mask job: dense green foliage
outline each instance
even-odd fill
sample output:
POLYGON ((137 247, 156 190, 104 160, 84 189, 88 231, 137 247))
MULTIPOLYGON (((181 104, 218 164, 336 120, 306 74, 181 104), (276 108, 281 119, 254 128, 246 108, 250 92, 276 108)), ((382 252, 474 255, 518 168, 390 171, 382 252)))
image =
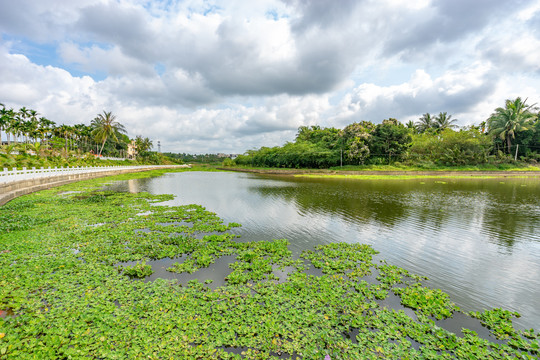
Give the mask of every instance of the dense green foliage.
POLYGON ((438 166, 454 166, 511 163, 516 156, 522 161, 536 162, 540 160, 540 126, 539 115, 533 112, 536 108, 518 98, 513 101, 507 100, 505 108, 498 108, 487 121, 478 126, 471 126, 458 129, 452 116, 443 111, 436 116, 426 113, 415 123, 411 121, 405 125, 392 118, 377 124, 366 121, 356 122, 341 129, 301 126, 294 142, 271 148, 264 147, 257 150, 250 150, 236 159, 236 164, 242 166, 304 168, 325 168, 346 165, 373 165, 392 164, 399 162, 411 166, 433 167, 438 166))
POLYGON ((37 168, 44 167, 64 167, 87 166, 115 166, 128 165, 128 166, 148 164, 155 165, 169 165, 175 163, 162 154, 154 152, 148 152, 134 160, 109 160, 98 157, 88 153, 83 154, 79 154, 73 151, 64 151, 56 152, 50 149, 41 147, 39 142, 35 144, 13 144, 0 147, 0 172, 4 167, 9 169, 16 168, 21 169, 25 167, 29 169, 33 167, 37 168))
POLYGON ((177 153, 165 152, 164 155, 171 159, 179 161, 185 163, 194 163, 215 164, 219 164, 224 161, 224 159, 230 158, 231 155, 221 154, 197 154, 177 153))
MULTIPOLYGON (((151 140, 140 135, 132 140, 127 136, 125 127, 116 120, 116 116, 109 112, 104 111, 91 120, 91 124, 59 125, 44 117, 39 117, 37 111, 28 109, 24 107, 17 111, 13 109, 8 109, 0 103, 0 140, 3 132, 7 139, 7 146, 3 148, 3 153, 9 155, 13 152, 32 152, 36 155, 59 156, 65 158, 74 156, 81 158, 85 153, 101 155, 109 157, 124 158, 128 157, 128 147, 132 144, 136 152, 135 157, 142 162, 156 164, 163 163, 163 156, 150 151, 153 145, 151 140)), ((8 163, 5 167, 16 166, 8 163)), ((0 161, 5 160, 0 157, 0 161)))
POLYGON ((442 291, 422 286, 424 278, 382 261, 373 262, 374 249, 367 245, 339 243, 307 249, 298 260, 292 257, 286 240, 241 242, 229 230, 239 224, 225 224, 214 214, 197 205, 160 206, 159 202, 172 199, 169 195, 118 193, 101 190, 105 182, 162 174, 163 171, 90 180, 21 197, 0 208, 0 359, 126 358, 245 359, 324 359, 327 354, 332 359, 442 359, 458 358, 481 359, 537 359, 539 334, 534 330, 522 331, 512 328, 511 319, 517 314, 498 309, 473 313, 496 337, 483 338, 469 328, 455 335, 439 326, 436 320, 463 314, 442 291), (197 274, 198 269, 209 267, 223 257, 234 257, 224 286, 212 289, 202 276, 183 285, 177 280, 140 281, 133 278, 149 275, 155 259, 169 258, 178 260, 168 271, 197 274), (396 296, 407 308, 389 308, 383 301, 396 296), (310 274, 310 267, 320 269, 321 275, 310 274))
POLYGON ((413 135, 412 145, 408 154, 409 158, 413 163, 428 162, 437 163, 445 165, 468 165, 485 164, 489 160, 492 147, 492 140, 487 136, 476 129, 463 129, 460 131, 454 131, 450 129, 443 130, 435 136, 431 133, 423 133, 413 135))

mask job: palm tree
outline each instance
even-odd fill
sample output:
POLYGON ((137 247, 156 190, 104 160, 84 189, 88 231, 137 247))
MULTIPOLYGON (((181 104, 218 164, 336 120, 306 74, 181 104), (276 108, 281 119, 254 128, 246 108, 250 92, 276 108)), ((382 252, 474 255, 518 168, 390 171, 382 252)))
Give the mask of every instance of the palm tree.
POLYGON ((16 121, 16 114, 14 110, 13 109, 9 109, 5 115, 3 112, 3 117, 5 121, 4 126, 3 128, 6 133, 8 145, 10 144, 10 136, 13 132, 13 127, 16 121))
POLYGON ((417 122, 416 127, 419 133, 422 133, 434 127, 434 118, 428 113, 424 113, 421 118, 420 116, 418 123, 417 122))
POLYGON ((137 153, 141 153, 145 152, 149 150, 153 147, 153 143, 152 142, 148 137, 144 138, 140 135, 137 135, 136 139, 135 140, 135 146, 137 153))
POLYGON ((514 100, 506 100, 505 108, 499 107, 495 111, 487 120, 489 131, 489 133, 495 137, 497 137, 506 142, 509 155, 511 152, 511 143, 512 139, 515 139, 515 134, 522 131, 533 129, 532 124, 532 120, 537 116, 533 111, 537 109, 533 106, 536 104, 526 105, 527 98, 524 102, 519 96, 514 100))
POLYGON ((110 137, 116 141, 118 141, 118 135, 127 133, 124 126, 116 121, 116 116, 112 115, 112 112, 103 111, 103 114, 98 114, 98 116, 92 120, 91 125, 93 129, 92 133, 97 142, 101 142, 102 144, 101 148, 98 155, 102 153, 106 140, 110 137))
POLYGON ((59 136, 64 138, 65 142, 65 150, 67 154, 68 148, 68 139, 70 138, 73 131, 72 127, 64 124, 54 130, 56 131, 56 132, 59 136))
POLYGON ((2 144, 1 140, 2 136, 2 131, 3 129, 6 133, 7 138, 8 136, 8 143, 9 141, 9 135, 7 131, 8 128, 12 117, 13 111, 11 108, 10 110, 6 109, 4 105, 2 103, 2 109, 0 109, 0 145, 2 144))
POLYGON ((435 127, 437 131, 441 131, 447 129, 452 129, 457 127, 456 123, 455 125, 454 123, 458 120, 456 119, 451 119, 453 115, 447 115, 447 112, 441 112, 433 119, 435 120, 434 125, 434 129, 435 127))
POLYGON ((417 126, 413 120, 409 120, 405 125, 408 129, 412 130, 414 133, 418 132, 417 126))
POLYGON ((34 110, 29 110, 29 121, 26 127, 26 142, 28 143, 29 138, 33 140, 35 140, 37 136, 37 129, 38 131, 39 122, 37 117, 39 114, 34 110))
POLYGON ((55 124, 56 123, 44 117, 40 117, 39 120, 38 133, 40 134, 42 143, 45 142, 46 135, 51 133, 54 127, 55 124))

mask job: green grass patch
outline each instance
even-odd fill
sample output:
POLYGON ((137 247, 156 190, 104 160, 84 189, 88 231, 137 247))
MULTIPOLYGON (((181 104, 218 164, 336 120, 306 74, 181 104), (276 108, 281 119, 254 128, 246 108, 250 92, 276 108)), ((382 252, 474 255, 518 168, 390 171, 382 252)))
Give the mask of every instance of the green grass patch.
POLYGON ((394 164, 392 165, 349 165, 341 167, 332 167, 331 170, 342 171, 457 171, 455 172, 464 171, 540 171, 540 167, 527 164, 486 164, 474 165, 452 166, 438 166, 433 164, 423 165, 416 165, 394 164))
MULTIPOLYGON (((295 177, 312 178, 316 179, 319 178, 340 179, 357 180, 401 180, 424 179, 439 179, 443 178, 448 179, 488 179, 501 178, 493 175, 479 175, 475 176, 463 175, 452 175, 448 174, 432 175, 369 175, 358 175, 336 174, 296 174, 295 177)), ((527 178, 527 176, 515 175, 517 176, 506 176, 506 178, 527 178)))

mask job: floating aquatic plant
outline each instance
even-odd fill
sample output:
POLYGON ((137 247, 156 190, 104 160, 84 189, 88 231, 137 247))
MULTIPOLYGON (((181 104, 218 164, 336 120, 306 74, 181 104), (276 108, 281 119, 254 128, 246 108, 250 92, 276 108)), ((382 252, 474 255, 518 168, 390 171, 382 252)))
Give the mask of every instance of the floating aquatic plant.
POLYGON ((140 263, 139 262, 132 266, 127 266, 123 268, 123 273, 131 277, 142 278, 143 278, 152 274, 153 273, 151 265, 146 264, 146 262, 144 261, 140 263))
POLYGON ((423 286, 421 277, 387 263, 373 264, 372 258, 376 251, 368 245, 339 243, 319 246, 303 253, 301 259, 293 259, 286 240, 241 242, 227 230, 239 224, 224 224, 218 216, 197 205, 160 207, 159 202, 171 199, 171 195, 158 195, 103 192, 102 185, 107 181, 149 176, 139 173, 106 179, 95 179, 33 194, 17 199, 0 208, 0 312, 7 315, 0 317, 0 358, 173 358, 206 359, 377 359, 381 358, 424 359, 429 358, 538 359, 538 334, 534 329, 519 332, 511 327, 511 318, 516 314, 499 310, 472 314, 503 340, 495 342, 481 338, 473 331, 464 329, 462 337, 437 326, 431 317, 444 318, 459 310, 442 291, 423 286), (211 265, 224 255, 235 257, 226 285, 213 290, 209 288, 210 279, 199 278, 182 286, 175 280, 159 279, 146 283, 124 275, 131 271, 144 277, 152 259, 178 259, 171 271, 190 272, 211 265), (397 293, 405 306, 416 309, 418 319, 414 319, 401 310, 381 308, 381 299, 387 299, 390 290, 397 293), (288 277, 276 282, 274 269, 289 268, 288 277), (131 270, 118 271, 118 263, 135 262, 131 270), (313 276, 308 269, 312 266, 321 269, 323 276, 313 276), (378 272, 377 281, 367 282, 366 275, 378 272), (59 195, 67 190, 78 193, 59 195))

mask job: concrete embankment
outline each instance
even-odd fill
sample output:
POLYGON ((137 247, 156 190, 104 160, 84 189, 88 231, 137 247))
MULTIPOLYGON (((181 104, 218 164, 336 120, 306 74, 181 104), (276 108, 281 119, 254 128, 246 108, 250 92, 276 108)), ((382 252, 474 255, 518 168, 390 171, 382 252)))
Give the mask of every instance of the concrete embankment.
POLYGON ((148 171, 162 169, 183 167, 177 165, 167 166, 160 165, 162 166, 147 166, 135 169, 121 169, 106 171, 59 175, 55 175, 47 177, 38 177, 30 179, 0 184, 0 206, 5 204, 11 200, 17 197, 38 191, 60 186, 69 183, 89 179, 128 173, 148 171))

